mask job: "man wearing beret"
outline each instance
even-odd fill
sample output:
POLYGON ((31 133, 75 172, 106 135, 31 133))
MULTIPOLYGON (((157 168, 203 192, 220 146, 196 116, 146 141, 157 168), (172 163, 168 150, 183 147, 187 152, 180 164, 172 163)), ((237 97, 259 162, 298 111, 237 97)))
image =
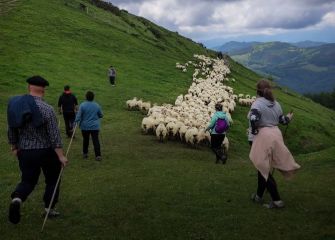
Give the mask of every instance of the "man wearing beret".
MULTIPOLYGON (((11 195, 11 201, 9 209, 9 221, 15 224, 19 223, 21 215, 20 210, 22 204, 33 190, 37 183, 42 168, 46 185, 43 199, 46 213, 49 206, 62 167, 65 167, 68 161, 63 152, 60 134, 57 124, 56 115, 52 107, 43 101, 45 91, 45 87, 49 85, 48 81, 40 76, 34 76, 27 79, 29 94, 14 97, 10 99, 7 110, 8 130, 8 137, 12 152, 18 159, 21 172, 21 180, 11 195)), ((54 217, 60 215, 54 208, 58 201, 59 187, 58 187, 49 213, 49 217, 54 217)))

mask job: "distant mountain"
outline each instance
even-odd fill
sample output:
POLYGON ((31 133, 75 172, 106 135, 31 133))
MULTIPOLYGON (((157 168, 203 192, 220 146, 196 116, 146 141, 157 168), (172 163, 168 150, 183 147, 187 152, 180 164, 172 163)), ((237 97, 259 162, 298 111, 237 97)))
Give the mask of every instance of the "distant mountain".
POLYGON ((227 53, 235 60, 264 75, 270 75, 274 77, 275 81, 300 93, 307 93, 330 92, 335 88, 335 44, 329 44, 307 41, 293 44, 292 43, 276 42, 261 43, 257 42, 243 43, 233 42, 227 43, 216 49, 227 53))
POLYGON ((254 45, 261 44, 261 42, 243 42, 231 41, 219 46, 212 48, 217 51, 221 51, 221 52, 230 54, 234 53, 234 54, 239 52, 242 51, 249 51, 254 45))
POLYGON ((300 41, 302 42, 290 43, 293 45, 297 47, 304 48, 315 47, 320 46, 328 43, 323 42, 307 41, 300 41))

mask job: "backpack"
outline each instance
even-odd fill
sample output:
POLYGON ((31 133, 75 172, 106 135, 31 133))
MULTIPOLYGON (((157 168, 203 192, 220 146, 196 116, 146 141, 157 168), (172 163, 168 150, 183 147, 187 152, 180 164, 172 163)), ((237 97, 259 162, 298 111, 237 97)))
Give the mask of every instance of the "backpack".
POLYGON ((218 118, 216 122, 215 128, 215 132, 219 134, 221 134, 227 131, 229 127, 229 125, 225 119, 218 118))

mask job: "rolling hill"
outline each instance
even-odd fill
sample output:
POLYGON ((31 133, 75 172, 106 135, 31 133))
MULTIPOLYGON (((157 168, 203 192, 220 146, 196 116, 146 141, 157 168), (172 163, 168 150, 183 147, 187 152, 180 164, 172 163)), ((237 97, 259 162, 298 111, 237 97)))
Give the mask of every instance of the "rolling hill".
POLYGON ((331 92, 335 87, 335 65, 333 59, 335 55, 335 44, 323 44, 316 42, 302 42, 293 44, 280 42, 261 43, 257 42, 244 43, 232 42, 222 46, 216 49, 228 52, 233 59, 258 72, 264 75, 272 75, 276 82, 293 90, 300 93, 331 92))
MULTIPOLYGON (((3 239, 266 239, 270 235, 276 239, 331 239, 335 237, 334 171, 335 137, 335 112, 320 105, 294 92, 285 90, 276 85, 274 92, 286 113, 293 108, 295 117, 288 128, 282 127, 286 142, 302 169, 293 181, 287 183, 276 173, 280 194, 288 206, 281 211, 271 211, 250 202, 249 195, 256 190, 257 173, 248 158, 249 148, 246 136, 248 107, 237 106, 232 115, 234 122, 228 134, 230 145, 227 165, 216 165, 214 157, 208 146, 191 147, 174 140, 161 144, 154 136, 141 134, 140 123, 145 114, 135 111, 127 111, 126 100, 136 97, 159 104, 168 103, 172 105, 178 95, 185 94, 192 83, 192 71, 182 72, 175 68, 177 62, 183 63, 193 59, 193 53, 215 57, 216 53, 174 32, 169 31, 143 18, 138 17, 112 6, 107 7, 99 1, 60 0, 8 1, 2 0, 0 6, 0 28, 0 127, 1 131, 0 176, 0 234, 3 239), (57 207, 63 215, 58 219, 48 220, 44 232, 40 232, 43 220, 40 215, 42 211, 43 178, 23 206, 21 223, 15 227, 7 222, 7 214, 10 195, 20 178, 17 160, 10 153, 6 137, 6 106, 9 96, 26 93, 25 78, 37 73, 50 81, 45 100, 55 107, 65 84, 69 84, 81 102, 87 90, 93 90, 104 113, 101 132, 102 162, 96 162, 91 155, 88 160, 83 160, 81 151, 82 143, 81 135, 78 131, 69 152, 70 165, 65 169, 62 180, 60 201, 57 207), (115 89, 111 87, 107 78, 107 67, 114 65, 118 73, 115 89)), ((237 80, 229 83, 236 93, 255 95, 255 85, 260 76, 228 57, 231 73, 228 77, 237 80)), ((59 117, 65 149, 70 142, 65 136, 64 126, 61 116, 59 117)))

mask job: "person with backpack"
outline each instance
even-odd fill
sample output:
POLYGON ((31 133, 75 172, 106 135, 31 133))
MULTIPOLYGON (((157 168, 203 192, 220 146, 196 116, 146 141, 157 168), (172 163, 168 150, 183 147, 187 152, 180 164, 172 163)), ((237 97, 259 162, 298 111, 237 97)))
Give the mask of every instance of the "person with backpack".
POLYGON ((95 154, 95 158, 97 161, 101 161, 101 154, 99 138, 100 123, 100 119, 103 115, 100 105, 94 101, 94 94, 91 90, 86 93, 86 101, 80 104, 78 113, 77 113, 75 121, 77 123, 79 123, 79 126, 82 132, 83 140, 83 158, 86 159, 88 158, 89 139, 91 135, 93 143, 95 154))
POLYGON ((218 102, 215 106, 215 108, 216 112, 214 113, 208 126, 205 131, 210 131, 211 137, 211 148, 215 154, 216 156, 216 163, 219 163, 220 160, 224 164, 225 164, 227 159, 227 153, 224 153, 222 146, 222 144, 224 140, 227 129, 228 131, 229 125, 229 120, 224 111, 222 111, 222 104, 218 102))
POLYGON ((72 137, 73 130, 74 124, 75 116, 78 106, 78 104, 76 96, 72 94, 71 90, 69 85, 65 85, 67 86, 64 86, 64 91, 60 97, 59 98, 58 103, 59 113, 64 115, 63 116, 65 124, 66 132, 66 133, 69 138, 72 137))
POLYGON ((108 68, 108 74, 110 82, 112 85, 113 86, 115 86, 116 72, 115 68, 113 66, 110 66, 109 70, 108 68))
POLYGON ((263 205, 269 208, 280 208, 284 207, 284 202, 282 201, 277 188, 277 185, 272 173, 273 169, 277 169, 286 177, 291 177, 294 172, 300 168, 300 167, 295 161, 292 155, 284 143, 282 133, 278 127, 279 123, 286 125, 290 122, 293 116, 293 112, 284 115, 280 104, 275 99, 273 95, 271 86, 268 80, 262 79, 257 84, 257 97, 255 101, 252 105, 248 117, 250 122, 252 138, 251 147, 249 156, 258 173, 258 183, 257 192, 251 195, 252 202, 263 203, 263 195, 266 188, 272 199, 271 203, 263 205))
POLYGON ((43 172, 46 184, 43 198, 46 215, 53 195, 55 191, 54 200, 51 206, 48 217, 57 217, 60 213, 55 210, 55 206, 58 201, 59 195, 59 184, 55 192, 59 174, 62 168, 66 166, 68 161, 63 151, 61 137, 57 124, 57 120, 56 115, 52 107, 43 100, 45 93, 45 87, 49 86, 49 82, 41 76, 33 76, 27 79, 29 94, 12 97, 9 102, 7 110, 8 132, 8 139, 13 155, 17 157, 21 173, 21 180, 11 195, 11 201, 9 209, 9 221, 14 224, 19 223, 21 218, 20 209, 22 205, 34 189, 38 182, 41 171, 43 172))

